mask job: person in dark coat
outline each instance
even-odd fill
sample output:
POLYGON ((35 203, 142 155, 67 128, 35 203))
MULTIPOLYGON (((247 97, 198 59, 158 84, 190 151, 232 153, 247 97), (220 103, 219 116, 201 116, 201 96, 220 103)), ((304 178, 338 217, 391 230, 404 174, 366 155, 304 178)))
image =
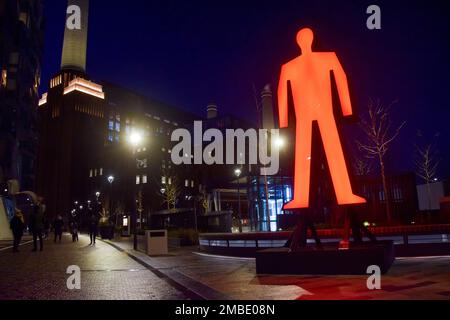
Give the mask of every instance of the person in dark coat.
POLYGON ((40 251, 43 251, 44 247, 43 241, 44 223, 45 206, 42 198, 39 198, 36 204, 35 204, 33 212, 30 217, 30 222, 29 226, 31 231, 33 235, 33 252, 37 252, 37 241, 39 238, 40 246, 40 251))
POLYGON ((64 223, 63 219, 61 215, 58 215, 53 224, 54 234, 54 242, 56 243, 58 239, 59 243, 63 242, 62 241, 62 235, 63 231, 64 223))
POLYGON ((95 245, 98 232, 98 219, 95 214, 93 214, 90 219, 89 224, 90 243, 90 245, 95 245))
POLYGON ((72 236, 72 240, 73 242, 77 242, 79 241, 78 232, 78 225, 76 221, 73 221, 70 226, 72 236))
POLYGON ((10 223, 10 227, 12 231, 14 237, 13 248, 13 252, 19 252, 19 245, 20 245, 23 234, 25 228, 24 217, 21 211, 16 209, 16 213, 10 223))

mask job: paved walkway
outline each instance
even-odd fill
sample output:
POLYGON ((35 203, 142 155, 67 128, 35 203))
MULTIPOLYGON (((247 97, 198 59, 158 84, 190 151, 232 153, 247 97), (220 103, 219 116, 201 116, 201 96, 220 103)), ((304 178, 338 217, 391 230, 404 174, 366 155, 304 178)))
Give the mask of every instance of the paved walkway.
POLYGON ((169 256, 149 257, 143 253, 133 251, 130 239, 125 239, 108 243, 98 241, 96 247, 90 247, 87 236, 81 236, 79 243, 73 244, 66 234, 61 245, 46 240, 44 253, 32 253, 30 244, 21 247, 21 253, 13 254, 11 249, 0 249, 0 300, 9 299, 71 299, 106 300, 173 299, 179 300, 188 298, 252 300, 343 299, 450 299, 450 257, 409 258, 397 260, 389 273, 382 278, 382 291, 369 291, 366 286, 367 277, 357 276, 256 276, 254 259, 240 259, 202 255, 195 252, 196 248, 187 248, 171 250, 169 256), (82 288, 78 291, 67 290, 66 281, 68 277, 66 270, 69 265, 78 265, 81 269, 82 288))
POLYGON ((37 300, 81 299, 92 300, 139 300, 144 299, 181 300, 189 298, 185 293, 154 273, 125 254, 105 243, 98 241, 95 247, 89 246, 89 237, 81 235, 79 243, 72 243, 70 236, 65 235, 62 244, 55 244, 49 240, 45 242, 44 252, 31 253, 32 245, 25 245, 21 247, 21 252, 14 255, 10 249, 0 251, 0 300, 10 300, 14 299, 37 300), (66 281, 69 276, 66 271, 70 265, 78 265, 81 269, 81 291, 71 291, 67 289, 66 281))
POLYGON ((366 283, 368 277, 360 276, 257 276, 255 272, 255 259, 239 259, 196 254, 196 248, 188 248, 171 250, 169 256, 159 257, 149 257, 142 253, 133 251, 130 240, 124 239, 112 243, 138 258, 156 270, 174 279, 174 280, 200 294, 204 293, 204 298, 213 299, 217 297, 238 300, 246 299, 291 300, 295 299, 306 300, 325 299, 329 300, 342 299, 348 300, 393 299, 409 300, 414 299, 429 299, 450 300, 450 257, 407 258, 397 260, 388 274, 382 277, 382 291, 368 291, 366 283))

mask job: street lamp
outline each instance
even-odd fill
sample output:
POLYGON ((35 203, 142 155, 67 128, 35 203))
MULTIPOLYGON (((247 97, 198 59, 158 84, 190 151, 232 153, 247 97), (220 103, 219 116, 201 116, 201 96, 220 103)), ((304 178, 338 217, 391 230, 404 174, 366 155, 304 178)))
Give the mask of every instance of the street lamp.
POLYGON ((143 134, 138 131, 134 131, 129 134, 128 139, 129 144, 133 146, 133 147, 137 147, 138 146, 142 143, 143 139, 143 134))
MULTIPOLYGON (((107 181, 109 182, 110 186, 109 204, 109 214, 111 218, 112 212, 112 186, 115 179, 116 178, 112 175, 110 175, 109 177, 108 175, 107 181)), ((116 226, 118 223, 118 218, 116 213, 116 226)))
POLYGON ((278 149, 282 149, 285 145, 286 143, 284 138, 280 136, 276 139, 275 144, 276 145, 278 149))
POLYGON ((238 209, 239 227, 239 231, 241 234, 243 230, 242 227, 242 217, 241 208, 240 189, 240 177, 242 173, 242 170, 238 168, 237 168, 234 173, 238 179, 238 209))
MULTIPOLYGON (((140 131, 134 130, 128 135, 127 139, 128 143, 135 149, 139 147, 143 142, 144 138, 143 134, 140 131)), ((138 245, 137 244, 137 206, 136 201, 133 201, 132 221, 133 239, 133 246, 134 250, 137 250, 138 245)), ((135 168, 134 160, 135 161, 134 157, 133 156, 133 171, 135 168)), ((133 190, 133 198, 135 198, 135 193, 133 190)), ((133 152, 134 154, 134 149, 133 152)))

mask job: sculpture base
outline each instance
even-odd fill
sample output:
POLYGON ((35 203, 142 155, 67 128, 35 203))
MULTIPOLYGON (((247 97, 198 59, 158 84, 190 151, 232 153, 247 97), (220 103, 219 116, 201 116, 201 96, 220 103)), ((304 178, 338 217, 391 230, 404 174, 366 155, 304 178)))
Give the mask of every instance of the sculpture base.
POLYGON ((374 265, 379 266, 383 274, 389 270, 395 260, 394 241, 380 241, 375 243, 352 244, 348 250, 341 250, 336 246, 330 246, 324 245, 322 249, 311 247, 302 248, 295 252, 289 252, 289 248, 280 248, 263 250, 256 253, 256 268, 257 274, 316 275, 366 275, 368 267, 374 265))

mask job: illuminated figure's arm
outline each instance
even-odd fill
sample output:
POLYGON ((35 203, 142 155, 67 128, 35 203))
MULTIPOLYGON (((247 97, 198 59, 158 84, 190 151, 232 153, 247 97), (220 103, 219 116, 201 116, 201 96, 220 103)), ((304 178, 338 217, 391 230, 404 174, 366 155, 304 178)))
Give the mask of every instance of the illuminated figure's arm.
POLYGON ((279 85, 278 90, 278 99, 279 119, 279 123, 280 129, 289 127, 288 126, 288 84, 287 86, 288 81, 287 72, 285 67, 283 65, 281 72, 279 85))
POLYGON ((334 53, 334 57, 332 69, 334 73, 338 91, 341 104, 342 111, 344 116, 349 116, 353 114, 350 96, 348 85, 347 77, 343 68, 338 59, 334 53))

